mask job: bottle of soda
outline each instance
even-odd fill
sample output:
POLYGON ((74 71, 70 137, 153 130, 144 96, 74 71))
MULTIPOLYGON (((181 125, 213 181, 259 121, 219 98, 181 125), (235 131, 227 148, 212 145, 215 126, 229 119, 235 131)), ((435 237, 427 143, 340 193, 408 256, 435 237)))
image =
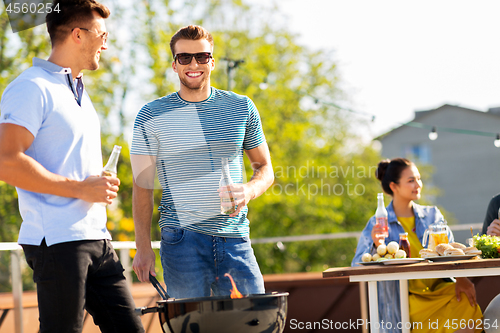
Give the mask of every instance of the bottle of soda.
MULTIPOLYGON (((234 197, 232 191, 227 191, 229 198, 221 198, 221 213, 228 215, 234 213, 236 210, 236 205, 234 201, 234 197)), ((222 174, 219 186, 221 187, 225 186, 229 186, 233 184, 232 180, 230 175, 229 168, 228 158, 222 158, 222 174)))
POLYGON ((411 257, 410 244, 409 240, 408 239, 408 233, 400 233, 399 236, 399 247, 406 252, 406 257, 409 258, 411 257))
POLYGON ((119 157, 121 150, 122 147, 120 146, 115 145, 113 149, 110 157, 107 163, 104 167, 101 173, 101 176, 105 176, 116 177, 117 175, 117 166, 119 157))
POLYGON ((388 236, 388 214, 384 204, 384 198, 383 193, 379 193, 377 194, 378 204, 375 215, 376 221, 376 225, 378 225, 382 227, 382 232, 383 233, 375 235, 378 237, 382 236, 385 238, 389 237, 388 236))

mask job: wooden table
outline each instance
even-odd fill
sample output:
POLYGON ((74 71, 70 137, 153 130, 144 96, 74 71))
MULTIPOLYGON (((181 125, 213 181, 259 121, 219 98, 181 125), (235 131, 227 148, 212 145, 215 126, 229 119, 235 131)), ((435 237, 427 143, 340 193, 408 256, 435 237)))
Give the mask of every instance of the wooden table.
POLYGON ((415 279, 484 276, 500 275, 500 259, 483 259, 479 260, 464 260, 445 262, 432 262, 424 261, 419 263, 395 265, 375 265, 351 267, 331 268, 323 272, 323 278, 349 277, 351 282, 368 282, 369 307, 370 319, 370 323, 378 323, 370 325, 370 329, 372 333, 379 333, 379 326, 380 326, 378 310, 377 281, 399 280, 400 284, 400 293, 402 329, 403 333, 409 333, 410 329, 404 323, 410 323, 408 297, 408 280, 415 279))

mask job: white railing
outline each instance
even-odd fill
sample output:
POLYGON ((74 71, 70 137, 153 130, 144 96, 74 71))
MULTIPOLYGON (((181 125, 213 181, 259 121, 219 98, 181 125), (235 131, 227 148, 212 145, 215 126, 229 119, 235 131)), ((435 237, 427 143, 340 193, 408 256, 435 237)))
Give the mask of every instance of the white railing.
MULTIPOLYGON (((22 258, 24 257, 22 247, 18 244, 14 242, 4 242, 0 244, 0 251, 9 251, 11 255, 11 276, 13 303, 15 333, 24 333, 23 324, 23 309, 22 296, 23 292, 22 277, 22 258)), ((123 242, 113 241, 112 244, 114 248, 118 253, 123 266, 125 270, 124 274, 130 287, 132 283, 132 271, 129 251, 136 248, 135 242, 123 242)), ((160 245, 160 241, 156 241, 151 243, 154 249, 159 249, 160 245)))
MULTIPOLYGON (((0 244, 0 251, 10 251, 11 255, 11 271, 12 291, 14 304, 15 328, 15 333, 23 333, 23 316, 22 293, 23 293, 21 264, 23 256, 22 247, 14 242, 5 242, 0 244)), ((321 234, 291 236, 285 236, 265 238, 253 239, 250 241, 254 244, 305 241, 334 239, 355 238, 359 239, 361 232, 347 232, 343 233, 321 234)), ((134 241, 112 241, 112 246, 118 251, 121 262, 124 268, 124 274, 130 286, 132 283, 132 271, 130 254, 129 253, 131 249, 135 249, 136 245, 134 241)), ((362 319, 367 319, 366 300, 366 287, 360 284, 361 309, 362 319)), ((456 225, 449 227, 454 231, 459 231, 468 230, 472 227, 476 231, 482 229, 482 223, 467 225, 456 225)), ((152 244, 153 249, 160 249, 160 241, 154 241, 152 244)))

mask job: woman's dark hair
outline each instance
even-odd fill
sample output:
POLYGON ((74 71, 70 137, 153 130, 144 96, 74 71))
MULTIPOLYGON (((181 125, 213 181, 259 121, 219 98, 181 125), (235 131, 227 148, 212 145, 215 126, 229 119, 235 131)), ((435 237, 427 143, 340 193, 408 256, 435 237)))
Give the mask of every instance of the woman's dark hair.
POLYGON ((54 0, 52 7, 53 9, 57 9, 46 15, 46 20, 47 28, 53 47, 56 43, 64 41, 73 28, 78 27, 87 28, 83 25, 88 22, 93 20, 93 11, 97 12, 101 17, 105 19, 109 17, 110 13, 109 9, 104 5, 94 0, 54 0))
POLYGON ((406 158, 395 158, 391 160, 387 159, 379 162, 375 175, 381 182, 383 190, 388 194, 392 196, 393 192, 390 187, 391 182, 398 184, 402 173, 404 169, 414 164, 406 158))

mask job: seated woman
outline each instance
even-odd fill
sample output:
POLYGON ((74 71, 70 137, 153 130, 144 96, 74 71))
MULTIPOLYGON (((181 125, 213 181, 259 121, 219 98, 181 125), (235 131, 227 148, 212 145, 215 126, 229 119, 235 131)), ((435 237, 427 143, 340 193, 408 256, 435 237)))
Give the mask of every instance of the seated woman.
MULTIPOLYGON (((388 216, 389 234, 388 238, 384 240, 379 227, 375 222, 374 216, 369 220, 359 240, 355 256, 352 262, 353 266, 360 262, 363 253, 374 253, 377 246, 383 242, 387 244, 391 241, 399 242, 399 233, 408 233, 408 238, 410 242, 410 252, 413 257, 418 257, 419 252, 422 248, 423 234, 430 224, 444 218, 438 208, 434 206, 422 206, 415 203, 421 196, 422 183, 418 169, 411 161, 402 158, 380 161, 375 175, 381 182, 384 192, 392 197, 392 201, 387 207, 388 216)), ((455 323, 466 322, 472 318, 479 328, 482 317, 481 310, 476 302, 475 287, 468 278, 457 278, 456 282, 448 282, 442 279, 409 280, 409 290, 410 320, 413 324, 413 332, 482 332, 480 328, 475 330, 467 328, 461 330, 453 329, 452 320, 456 319, 455 323), (436 322, 440 328, 433 330, 436 322), (448 320, 448 327, 444 327, 448 320), (429 323, 434 324, 430 328, 429 323)), ((378 282, 379 317, 381 321, 392 323, 392 329, 386 332, 402 332, 394 327, 401 326, 401 317, 399 303, 399 281, 394 281, 378 282)), ((449 241, 453 242, 453 236, 450 231, 449 241)))

